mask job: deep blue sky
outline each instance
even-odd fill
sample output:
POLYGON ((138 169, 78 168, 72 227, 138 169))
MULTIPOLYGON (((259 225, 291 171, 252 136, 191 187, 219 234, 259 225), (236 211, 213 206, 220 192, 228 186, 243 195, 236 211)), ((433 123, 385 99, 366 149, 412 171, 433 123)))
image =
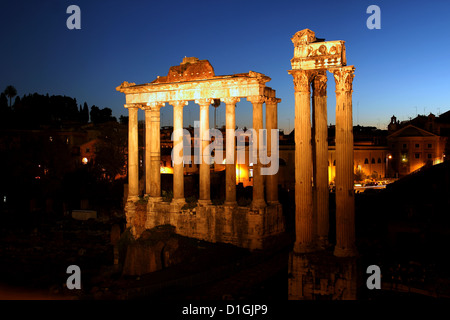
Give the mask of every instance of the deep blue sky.
MULTIPOLYGON (((279 105, 279 126, 284 129, 293 128, 294 118, 294 92, 292 78, 288 73, 293 52, 292 35, 299 30, 309 27, 320 38, 346 41, 347 63, 356 67, 353 89, 354 124, 372 125, 384 128, 394 113, 401 121, 422 113, 442 113, 450 109, 450 3, 446 1, 299 1, 216 1, 101 1, 61 0, 29 1, 1 1, 0 8, 1 69, 0 78, 0 91, 10 84, 15 86, 20 96, 33 92, 66 95, 76 98, 79 103, 111 108, 115 117, 125 113, 124 95, 114 89, 124 81, 143 83, 150 82, 158 75, 166 75, 170 66, 179 64, 185 55, 209 60, 218 75, 255 71, 263 73, 272 79, 267 85, 276 90, 282 101, 279 105), (366 28, 367 6, 375 4, 381 8, 381 30, 370 30, 366 28), (81 8, 81 30, 68 30, 66 8, 74 3, 81 8)), ((238 106, 237 125, 251 127, 251 104, 242 101, 238 106)), ((328 123, 335 123, 334 79, 329 76, 328 95, 328 123)), ((198 119, 198 106, 192 103, 185 108, 185 125, 198 119)), ((166 106, 162 112, 163 125, 172 124, 172 106, 166 106)), ((218 108, 218 125, 224 123, 224 107, 218 108)))

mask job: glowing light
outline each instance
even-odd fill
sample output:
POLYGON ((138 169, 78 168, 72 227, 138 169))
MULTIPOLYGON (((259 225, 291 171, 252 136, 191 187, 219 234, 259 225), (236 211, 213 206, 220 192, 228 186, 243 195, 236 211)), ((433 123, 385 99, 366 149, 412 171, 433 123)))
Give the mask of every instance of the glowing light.
POLYGON ((88 162, 88 158, 86 157, 85 157, 82 159, 82 163, 85 164, 89 163, 88 162))
POLYGON ((160 173, 174 174, 173 173, 173 168, 167 167, 160 167, 160 173))
POLYGON ((392 155, 390 155, 389 154, 388 159, 392 159, 392 155))

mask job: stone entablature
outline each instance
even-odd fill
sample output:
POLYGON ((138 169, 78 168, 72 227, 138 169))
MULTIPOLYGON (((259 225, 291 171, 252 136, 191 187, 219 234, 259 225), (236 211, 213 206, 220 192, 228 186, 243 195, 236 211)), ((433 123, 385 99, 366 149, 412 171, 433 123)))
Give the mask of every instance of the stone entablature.
POLYGON ((197 80, 189 80, 167 83, 151 83, 139 85, 131 84, 127 82, 122 83, 116 90, 126 94, 126 104, 144 104, 155 102, 166 102, 180 100, 189 101, 193 101, 201 99, 224 99, 232 97, 241 98, 245 98, 251 96, 271 96, 271 90, 264 85, 272 79, 260 73, 251 71, 246 74, 223 76, 214 76, 213 78, 197 80))

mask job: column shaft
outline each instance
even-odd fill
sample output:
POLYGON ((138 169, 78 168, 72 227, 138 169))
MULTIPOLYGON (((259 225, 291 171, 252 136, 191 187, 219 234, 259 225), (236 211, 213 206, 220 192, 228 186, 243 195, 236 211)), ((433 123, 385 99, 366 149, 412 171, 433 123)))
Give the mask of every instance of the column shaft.
POLYGON ((210 154, 205 150, 210 143, 209 134, 209 107, 211 103, 211 99, 204 99, 196 101, 200 106, 200 149, 200 154, 201 160, 200 166, 199 191, 199 204, 204 205, 208 205, 211 203, 210 198, 210 154))
MULTIPOLYGON (((272 157, 272 142, 271 144, 272 136, 272 129, 278 129, 277 112, 277 103, 282 99, 270 98, 266 102, 266 119, 267 141, 267 153, 268 157, 272 157)), ((266 199, 269 204, 278 204, 278 172, 275 174, 266 176, 266 199)), ((277 162, 279 158, 277 155, 277 162)))
POLYGON ((295 198, 296 210, 295 214, 296 226, 296 240, 294 248, 294 252, 301 253, 308 252, 314 250, 313 239, 314 239, 313 220, 313 201, 312 184, 313 174, 312 155, 311 132, 311 121, 310 88, 312 73, 311 71, 297 70, 290 71, 294 78, 295 94, 295 198))
POLYGON ((315 176, 314 181, 315 190, 314 203, 316 222, 318 246, 324 248, 328 246, 329 220, 329 200, 328 177, 328 138, 327 115, 327 78, 326 71, 322 71, 314 78, 313 85, 314 131, 315 155, 315 176))
POLYGON ((152 105, 150 110, 151 116, 151 134, 152 138, 150 142, 150 162, 151 166, 150 171, 150 196, 149 200, 155 202, 162 201, 161 194, 161 186, 160 163, 161 159, 160 150, 160 111, 161 105, 159 104, 152 105))
POLYGON ((235 147, 235 129, 236 125, 235 116, 236 103, 239 102, 239 98, 227 98, 222 100, 226 103, 226 196, 225 205, 231 206, 236 205, 236 180, 235 147))
POLYGON ((146 195, 150 196, 151 184, 151 137, 152 139, 151 130, 152 127, 151 122, 151 112, 149 108, 145 108, 144 110, 145 114, 145 184, 146 192, 145 190, 146 195))
POLYGON ((352 111, 352 82, 354 75, 354 66, 348 66, 333 70, 336 83, 336 245, 334 253, 336 256, 343 257, 355 256, 357 253, 355 245, 355 229, 354 212, 355 208, 354 199, 354 175, 353 134, 352 111))
POLYGON ((253 160, 253 194, 252 207, 256 209, 262 208, 266 206, 264 198, 264 180, 261 174, 261 164, 259 159, 260 153, 260 143, 259 139, 260 135, 260 132, 263 128, 263 110, 264 96, 253 96, 246 99, 251 102, 253 106, 253 128, 255 136, 253 142, 253 147, 257 151, 253 153, 255 156, 253 160))
POLYGON ((170 103, 173 105, 173 149, 174 153, 173 155, 174 159, 171 159, 174 161, 173 184, 173 203, 185 203, 184 192, 184 165, 182 161, 183 157, 183 132, 182 134, 183 126, 183 108, 187 103, 184 101, 178 101, 170 103))
POLYGON ((138 145, 138 110, 137 106, 130 106, 124 105, 128 108, 129 114, 128 137, 128 199, 133 200, 137 200, 139 193, 139 159, 138 152, 139 154, 138 145))

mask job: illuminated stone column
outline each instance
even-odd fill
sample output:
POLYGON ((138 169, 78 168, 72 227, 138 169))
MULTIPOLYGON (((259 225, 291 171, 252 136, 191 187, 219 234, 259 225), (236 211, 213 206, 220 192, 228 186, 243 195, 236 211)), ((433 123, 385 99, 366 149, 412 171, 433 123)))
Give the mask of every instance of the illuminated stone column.
POLYGON ((152 129, 151 122, 151 111, 149 106, 146 106, 142 109, 144 109, 145 117, 145 191, 146 195, 150 197, 151 183, 151 136, 151 127, 152 129))
POLYGON ((150 193, 149 202, 162 202, 161 191, 161 184, 160 163, 161 159, 160 150, 160 108, 164 106, 166 103, 156 102, 147 104, 150 108, 151 128, 150 151, 150 193))
POLYGON ((298 70, 290 70, 289 73, 293 76, 295 93, 295 203, 296 209, 295 213, 296 229, 296 239, 294 247, 294 252, 299 253, 311 252, 315 249, 314 243, 313 206, 313 194, 312 190, 313 176, 311 133, 311 98, 310 89, 311 81, 315 73, 314 71, 298 70))
POLYGON ((198 203, 201 205, 207 205, 211 204, 210 195, 210 154, 206 153, 205 154, 205 150, 210 143, 209 134, 209 107, 212 103, 212 99, 202 99, 194 101, 200 105, 200 149, 200 170, 199 187, 200 191, 198 203))
POLYGON ((253 129, 256 136, 253 143, 254 158, 253 161, 253 198, 251 206, 256 209, 265 207, 266 205, 264 198, 264 180, 261 174, 261 166, 259 158, 260 153, 259 149, 260 149, 259 136, 260 132, 263 128, 263 111, 262 107, 265 100, 265 96, 251 96, 246 99, 253 104, 253 129))
POLYGON ((173 107, 173 151, 177 153, 173 155, 174 159, 171 159, 174 161, 173 182, 173 203, 181 204, 185 204, 184 189, 184 165, 182 161, 183 157, 183 107, 189 103, 186 101, 173 101, 169 102, 173 107), (182 163, 176 163, 176 161, 180 162, 182 163))
POLYGON ((328 138, 327 115, 327 76, 326 71, 319 71, 314 78, 313 83, 314 137, 315 149, 315 175, 314 180, 315 184, 314 205, 315 211, 314 215, 316 219, 317 231, 317 245, 321 248, 326 248, 328 245, 329 221, 329 201, 328 178, 328 138))
MULTIPOLYGON (((267 98, 265 102, 266 102, 266 119, 267 141, 267 153, 268 157, 272 157, 272 146, 271 142, 272 134, 272 129, 278 129, 277 114, 277 104, 282 100, 277 98, 267 98)), ((269 205, 272 204, 278 204, 278 172, 275 174, 266 176, 266 199, 269 205)), ((277 162, 279 158, 278 150, 276 150, 277 154, 277 162)))
POLYGON ((134 201, 138 199, 139 193, 139 171, 138 130, 138 105, 134 104, 125 104, 125 108, 127 108, 129 113, 128 136, 128 200, 134 201))
POLYGON ((240 101, 240 99, 235 97, 228 98, 223 98, 222 100, 226 105, 226 194, 225 205, 232 206, 237 205, 236 198, 236 183, 235 142, 235 129, 236 125, 235 114, 236 103, 240 101))
POLYGON ((354 175, 353 134, 352 111, 352 83, 354 76, 354 66, 347 66, 331 70, 334 76, 336 84, 336 245, 334 255, 340 257, 348 257, 357 255, 355 243, 355 223, 354 212, 355 208, 354 197, 354 175))

